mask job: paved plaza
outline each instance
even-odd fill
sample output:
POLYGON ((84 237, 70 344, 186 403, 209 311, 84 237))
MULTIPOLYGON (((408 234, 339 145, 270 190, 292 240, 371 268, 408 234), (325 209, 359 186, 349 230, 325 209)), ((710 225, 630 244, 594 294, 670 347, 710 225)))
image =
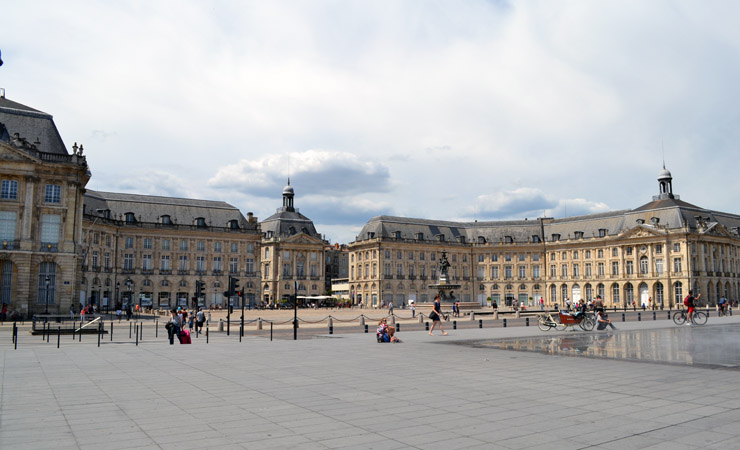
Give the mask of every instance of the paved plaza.
POLYGON ((373 334, 344 333, 294 341, 253 336, 237 337, 212 332, 208 344, 202 336, 189 345, 168 345, 161 332, 156 341, 150 328, 138 346, 131 340, 102 341, 98 348, 96 336, 84 335, 81 343, 65 335, 58 350, 55 336, 47 343, 23 331, 17 351, 13 349, 9 325, 0 326, 0 449, 115 449, 142 448, 167 449, 282 449, 448 449, 469 448, 492 449, 740 449, 740 372, 737 368, 739 316, 719 319, 713 315, 706 327, 678 327, 666 320, 618 323, 617 333, 543 332, 534 327, 447 329, 449 336, 429 336, 424 330, 399 332, 402 344, 377 344, 373 334), (711 353, 714 336, 721 336, 722 351, 711 353), (650 357, 669 353, 668 346, 677 357, 650 357))

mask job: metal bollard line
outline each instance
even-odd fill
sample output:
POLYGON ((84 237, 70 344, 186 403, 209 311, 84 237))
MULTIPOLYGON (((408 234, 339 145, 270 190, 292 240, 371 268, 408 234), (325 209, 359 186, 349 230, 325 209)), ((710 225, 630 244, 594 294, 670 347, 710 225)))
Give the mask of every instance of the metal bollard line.
POLYGON ((503 320, 503 327, 506 328, 507 326, 507 320, 505 317, 503 320))
POLYGON ((426 331, 429 331, 429 323, 427 322, 425 322, 425 327, 426 331))
POLYGON ((367 335, 368 331, 368 326, 366 323, 364 326, 364 331, 367 335))
POLYGON ((455 320, 453 320, 453 329, 456 330, 457 328, 457 321, 455 320))
POLYGON ((209 328, 210 327, 206 326, 206 342, 208 345, 209 341, 209 328))
POLYGON ((622 313, 622 322, 625 322, 626 321, 625 314, 626 313, 622 313))
POLYGON ((528 316, 525 320, 525 326, 529 327, 528 326, 530 325, 529 321, 529 317, 528 316))
POLYGON ((641 321, 641 312, 638 312, 638 322, 641 321))
POLYGON ((270 322, 270 341, 274 340, 273 339, 273 322, 270 322))
POLYGON ((61 328, 59 325, 58 329, 58 333, 57 346, 58 350, 60 348, 61 332, 61 328))
POLYGON ((143 341, 143 321, 140 325, 140 332, 139 330, 140 336, 140 340, 143 341))
POLYGON ((396 325, 396 331, 400 332, 401 330, 401 325, 402 324, 398 323, 396 325))
POLYGON ((479 328, 483 329, 481 328, 483 328, 483 323, 482 319, 479 319, 479 328))
POLYGON ((138 346, 139 342, 139 324, 137 324, 135 328, 136 338, 136 346, 138 346))
POLYGON ((17 350, 18 342, 18 328, 16 322, 14 322, 14 350, 17 350))
POLYGON ((133 338, 132 337, 132 331, 133 323, 130 322, 129 325, 130 323, 130 328, 129 339, 133 338))

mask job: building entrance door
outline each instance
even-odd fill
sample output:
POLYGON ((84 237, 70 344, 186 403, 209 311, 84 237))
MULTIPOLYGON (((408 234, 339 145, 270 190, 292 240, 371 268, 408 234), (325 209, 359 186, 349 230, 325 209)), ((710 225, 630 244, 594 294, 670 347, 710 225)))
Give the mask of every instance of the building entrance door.
POLYGON ((648 306, 649 292, 648 286, 644 283, 643 283, 639 286, 640 304, 641 305, 645 304, 644 305, 648 306))

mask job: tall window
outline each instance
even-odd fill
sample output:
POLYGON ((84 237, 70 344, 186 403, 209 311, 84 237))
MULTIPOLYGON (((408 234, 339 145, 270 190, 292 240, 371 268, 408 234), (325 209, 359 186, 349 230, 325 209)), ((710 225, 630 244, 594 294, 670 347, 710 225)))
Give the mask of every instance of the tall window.
POLYGON ((540 266, 538 265, 533 265, 532 268, 533 274, 533 278, 535 279, 539 279, 540 277, 540 266))
POLYGON ((614 303, 618 303, 620 299, 620 290, 618 284, 614 284, 612 288, 612 300, 614 303))
POLYGON ((179 256, 179 270, 183 271, 187 271, 188 269, 188 259, 186 255, 183 255, 179 256))
POLYGON ((681 272, 682 270, 681 258, 674 258, 674 272, 677 273, 681 272))
POLYGON ((162 255, 161 258, 161 264, 160 269, 165 271, 169 271, 170 269, 170 255, 162 255))
POLYGON ((674 286, 674 300, 675 304, 682 304, 683 295, 682 294, 682 283, 680 282, 676 282, 674 286))
POLYGON ((647 274, 648 272, 648 258, 644 256, 640 258, 640 273, 643 274, 647 274))
POLYGON ((145 254, 143 255, 142 256, 142 269, 145 270, 152 270, 152 255, 150 254, 145 254))
POLYGON ((230 258, 229 263, 229 271, 232 273, 237 273, 238 271, 238 258, 230 258))
POLYGON ((585 266, 585 276, 587 277, 591 277, 592 275, 592 264, 590 263, 586 263, 585 266))
POLYGON ((520 265, 519 267, 518 265, 519 278, 523 279, 524 278, 526 277, 526 266, 522 265, 520 265))
POLYGON ((655 287, 656 291, 656 300, 657 304, 662 305, 664 300, 664 290, 663 285, 661 282, 657 282, 655 287))
POLYGON ((567 299, 568 299, 568 290, 567 285, 563 284, 561 287, 561 295, 564 300, 567 299))
POLYGON ((205 269, 205 257, 203 256, 197 256, 196 259, 196 270, 201 272, 206 270, 205 269))
POLYGON ((655 263, 656 267, 656 272, 658 275, 662 275, 663 273, 663 260, 661 257, 660 259, 656 259, 655 263))
POLYGON ((0 240, 5 241, 11 241, 15 240, 16 215, 16 212, 6 211, 0 211, 0 240))
POLYGON ((39 264, 38 287, 37 305, 55 305, 56 266, 56 264, 52 262, 43 262, 39 264))
POLYGON ((0 198, 5 199, 17 199, 18 191, 18 182, 14 180, 2 180, 0 194, 0 198))
POLYGON ((161 242, 161 246, 162 250, 170 250, 170 240, 168 239, 163 239, 161 242))
POLYGON ((511 279, 513 275, 512 274, 512 267, 511 265, 507 265, 504 267, 505 271, 505 278, 507 279, 511 279))
POLYGON ((605 266, 603 262, 599 262, 597 266, 597 274, 600 276, 604 276, 605 274, 605 266))
POLYGON ((564 279, 565 278, 568 276, 568 268, 567 264, 562 264, 561 267, 561 275, 564 279))
POLYGON ((198 241, 197 244, 197 251, 203 252, 204 250, 205 252, 205 242, 203 241, 198 241))
POLYGON ((60 234, 61 215, 42 214, 41 233, 41 239, 42 243, 49 243, 56 244, 59 242, 60 234))
POLYGON ((600 283, 597 287, 597 294, 599 297, 600 295, 602 299, 605 300, 605 289, 604 285, 600 283))
POLYGON ((633 261, 626 261, 626 272, 629 276, 630 275, 634 273, 633 261))
POLYGON ((143 241, 143 248, 146 249, 151 249, 152 247, 152 239, 150 238, 144 238, 143 241))
POLYGON ((104 252, 104 268, 106 269, 110 269, 110 253, 106 252, 105 254, 104 252))
POLYGON ((222 271, 222 258, 219 256, 213 258, 213 270, 216 271, 222 271))
POLYGON ((252 243, 248 243, 247 246, 247 253, 253 254, 254 252, 254 244, 252 243))
POLYGON ((579 265, 577 264, 573 264, 573 275, 574 277, 578 277, 580 276, 579 265))
POLYGON ((237 253, 238 251, 238 244, 239 243, 234 242, 230 243, 230 249, 231 253, 237 253))
POLYGON ((217 253, 222 251, 222 243, 220 242, 214 242, 214 252, 218 252, 217 253))
POLYGON ((45 203, 61 203, 61 186, 59 185, 48 184, 45 188, 45 203))
POLYGON ((494 280, 499 278, 499 267, 497 266, 492 266, 491 269, 491 278, 494 279, 494 280))
POLYGON ((625 287, 625 295, 627 303, 631 305, 634 300, 634 289, 631 283, 627 283, 625 287))
POLYGON ((180 250, 183 251, 187 251, 188 249, 188 241, 184 239, 180 240, 180 250))
POLYGON ((126 237, 125 240, 125 248, 128 249, 133 248, 133 237, 126 237))
POLYGON ((2 272, 0 275, 0 303, 5 304, 11 304, 12 284, 13 263, 9 260, 3 261, 1 266, 2 272))
POLYGON ((612 262, 612 275, 616 275, 615 276, 619 274, 619 263, 615 261, 616 262, 612 262))
POLYGON ((245 270, 247 274, 251 274, 254 273, 254 259, 250 258, 247 258, 245 261, 245 270))
POLYGON ((123 269, 126 270, 133 270, 133 254, 124 254, 124 265, 123 269))

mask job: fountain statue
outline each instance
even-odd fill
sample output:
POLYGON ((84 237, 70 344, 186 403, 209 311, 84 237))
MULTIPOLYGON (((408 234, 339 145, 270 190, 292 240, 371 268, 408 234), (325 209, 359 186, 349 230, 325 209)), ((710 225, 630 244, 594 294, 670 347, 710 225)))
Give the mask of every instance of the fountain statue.
POLYGON ((441 303, 454 303, 458 301, 454 295, 454 291, 460 288, 461 284, 451 284, 449 278, 449 270, 450 264, 446 256, 446 251, 443 251, 439 264, 439 278, 437 283, 429 285, 428 288, 437 290, 441 303))

